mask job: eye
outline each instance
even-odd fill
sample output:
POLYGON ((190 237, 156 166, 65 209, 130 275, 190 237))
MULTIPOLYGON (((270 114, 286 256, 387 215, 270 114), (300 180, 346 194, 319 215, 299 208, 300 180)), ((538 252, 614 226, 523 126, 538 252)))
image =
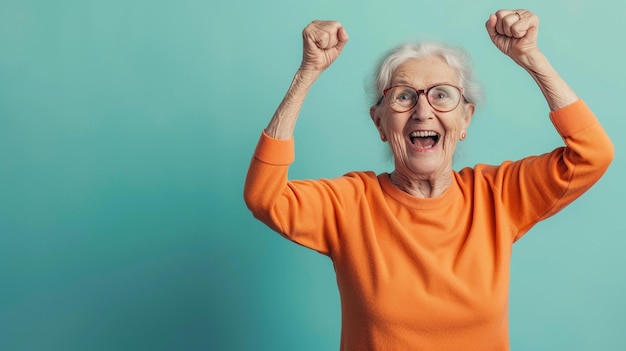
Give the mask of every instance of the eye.
POLYGON ((441 100, 449 99, 451 97, 450 88, 446 87, 434 87, 430 93, 429 95, 430 95, 432 99, 441 100))
POLYGON ((402 94, 398 95, 397 99, 402 101, 407 100, 408 100, 410 99, 410 95, 407 93, 400 93, 402 94))
POLYGON ((415 97, 416 93, 412 90, 408 88, 404 88, 396 92, 394 100, 399 104, 404 105, 408 105, 412 104, 415 100, 415 97))

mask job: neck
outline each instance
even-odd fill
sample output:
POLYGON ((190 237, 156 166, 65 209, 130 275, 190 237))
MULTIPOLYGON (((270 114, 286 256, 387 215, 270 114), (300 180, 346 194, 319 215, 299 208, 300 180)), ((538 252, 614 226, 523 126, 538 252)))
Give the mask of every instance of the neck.
POLYGON ((409 177, 396 171, 389 174, 389 179, 393 185, 410 195, 420 198, 433 198, 441 195, 449 188, 452 183, 452 173, 451 171, 433 178, 409 177))

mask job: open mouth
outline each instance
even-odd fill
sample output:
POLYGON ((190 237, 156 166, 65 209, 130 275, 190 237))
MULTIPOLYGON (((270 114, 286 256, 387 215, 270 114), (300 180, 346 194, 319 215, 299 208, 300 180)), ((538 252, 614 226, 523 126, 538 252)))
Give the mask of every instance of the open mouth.
POLYGON ((412 144, 418 148, 423 149, 431 149, 437 144, 440 139, 440 134, 436 132, 432 131, 414 131, 409 134, 410 140, 412 144))

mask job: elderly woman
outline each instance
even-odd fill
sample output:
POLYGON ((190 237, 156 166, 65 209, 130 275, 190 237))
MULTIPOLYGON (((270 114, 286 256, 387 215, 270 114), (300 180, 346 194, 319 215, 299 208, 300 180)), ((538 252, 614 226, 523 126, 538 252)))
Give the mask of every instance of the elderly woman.
POLYGON ((300 108, 310 86, 341 52, 348 40, 348 34, 338 21, 314 21, 303 30, 304 49, 302 62, 286 95, 261 137, 250 166, 244 192, 246 203, 256 217, 290 240, 329 256, 334 263, 341 300, 342 319, 341 350, 505 350, 509 349, 507 307, 510 260, 513 243, 538 222, 556 213, 587 190, 603 175, 613 158, 612 144, 593 114, 554 70, 537 46, 538 18, 527 10, 501 10, 489 17, 485 27, 495 46, 526 70, 538 84, 551 109, 550 119, 566 145, 548 153, 498 165, 481 165, 456 171, 451 168, 457 142, 465 138, 475 109, 476 89, 468 63, 461 50, 439 44, 405 45, 391 51, 378 68, 376 83, 377 95, 369 112, 383 142, 388 143, 394 158, 394 170, 390 173, 354 172, 332 180, 288 181, 288 167, 294 158, 292 134, 300 108))

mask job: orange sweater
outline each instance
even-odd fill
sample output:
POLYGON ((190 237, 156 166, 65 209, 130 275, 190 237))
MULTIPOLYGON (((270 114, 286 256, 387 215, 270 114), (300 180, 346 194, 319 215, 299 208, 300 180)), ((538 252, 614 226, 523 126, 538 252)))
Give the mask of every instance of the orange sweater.
POLYGON ((613 158, 613 146, 592 112, 580 101, 550 114, 553 123, 567 145, 549 153, 495 166, 481 165, 455 172, 453 184, 439 197, 426 199, 412 197, 392 185, 387 174, 376 175, 370 172, 354 172, 332 180, 287 181, 288 168, 294 157, 293 140, 281 141, 262 135, 249 169, 244 191, 246 203, 256 217, 290 240, 329 256, 334 263, 341 300, 342 319, 341 350, 509 350, 507 307, 510 259, 513 243, 539 221, 553 215, 592 186, 606 170, 613 158))

